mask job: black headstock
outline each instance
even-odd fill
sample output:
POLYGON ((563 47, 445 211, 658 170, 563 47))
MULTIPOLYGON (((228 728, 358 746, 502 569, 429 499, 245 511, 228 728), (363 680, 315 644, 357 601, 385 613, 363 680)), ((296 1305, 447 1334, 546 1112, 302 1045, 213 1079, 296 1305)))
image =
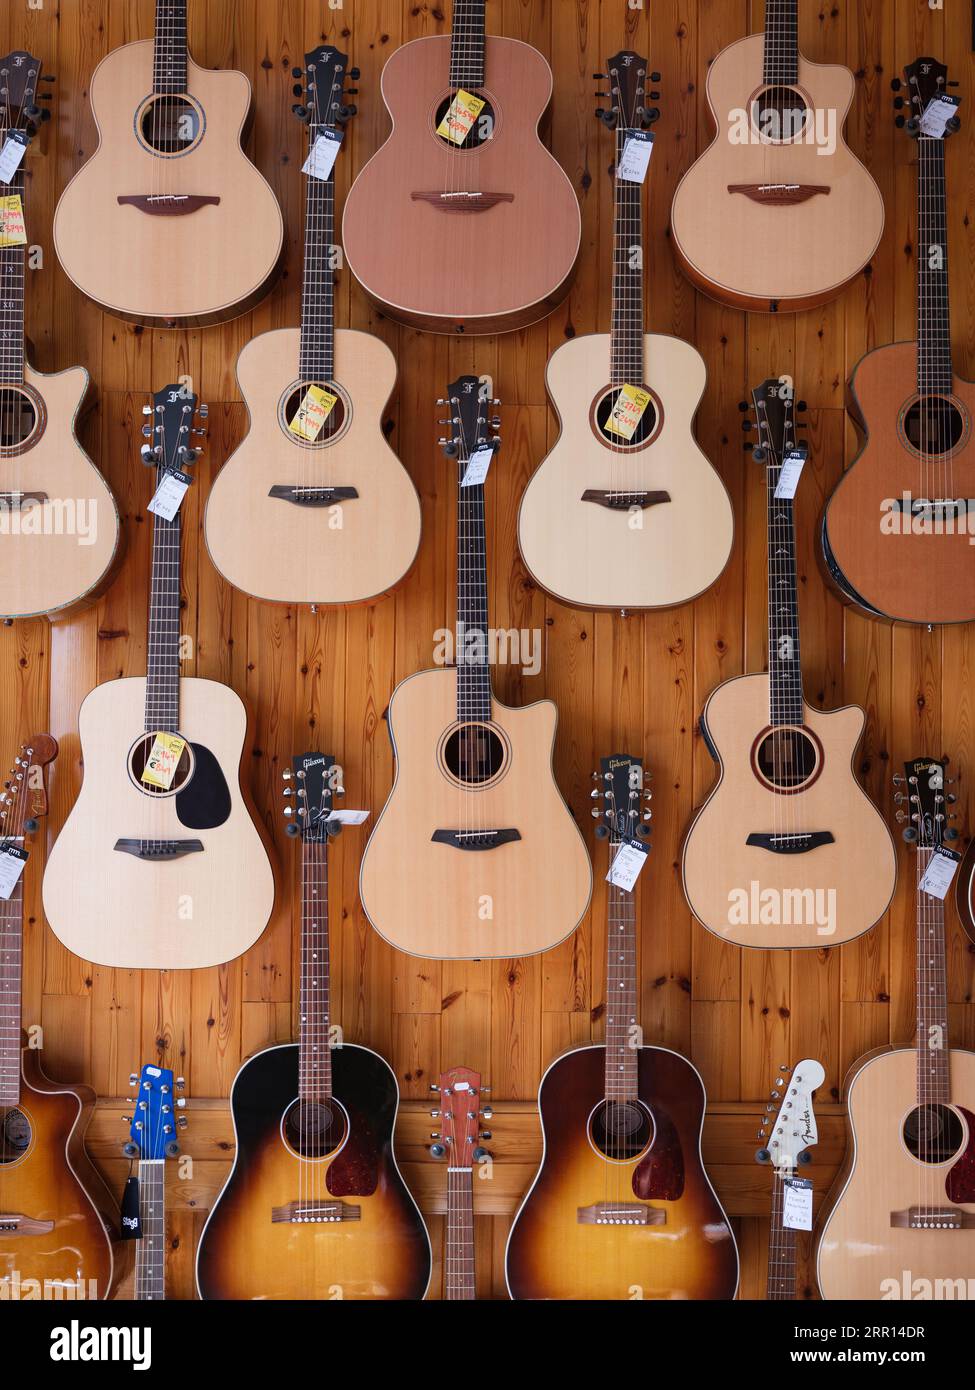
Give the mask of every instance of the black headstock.
POLYGON ((448 416, 439 423, 447 427, 448 433, 439 440, 446 456, 464 462, 481 446, 497 450, 501 445, 496 433, 501 424, 499 416, 489 414, 489 410, 500 405, 500 401, 490 396, 485 381, 472 374, 460 377, 449 385, 447 398, 439 398, 437 405, 448 407, 448 416))
POLYGON ((647 60, 632 51, 622 51, 607 60, 607 72, 594 74, 596 82, 609 81, 609 91, 596 91, 597 98, 610 100, 610 107, 599 107, 594 114, 610 128, 630 130, 647 129, 659 119, 659 109, 645 103, 657 100, 660 94, 658 90, 647 91, 647 82, 659 83, 661 75, 656 70, 647 74, 647 60))
MULTIPOLYGON (((805 402, 796 403, 792 381, 787 375, 776 378, 768 378, 752 391, 752 395, 758 439, 752 447, 752 456, 756 462, 780 464, 786 453, 797 446, 797 426, 795 416, 797 410, 805 411, 805 402)), ((743 402, 740 408, 747 413, 748 405, 743 402)), ((745 429, 751 429, 751 422, 746 420, 745 429)))
POLYGON ((143 434, 148 442, 142 446, 141 454, 144 464, 162 469, 168 467, 183 471, 194 464, 201 449, 192 441, 205 435, 209 406, 198 403, 198 397, 183 385, 172 384, 153 394, 151 405, 143 407, 143 415, 149 418, 143 426, 143 434))
MULTIPOLYGON (((906 98, 896 94, 894 102, 895 111, 902 113, 906 106, 909 113, 906 118, 904 114, 898 114, 894 121, 898 127, 906 127, 912 137, 918 137, 921 117, 931 101, 942 93, 947 94, 948 87, 958 87, 958 82, 947 80, 947 67, 933 58, 921 56, 904 68, 904 83, 907 93, 906 98)), ((945 137, 961 128, 957 115, 948 120, 945 129, 945 137)), ((895 78, 891 85, 895 93, 900 93, 902 86, 900 79, 895 78)))
POLYGON ((328 822, 328 816, 332 810, 335 796, 344 794, 344 789, 338 782, 339 768, 333 755, 310 752, 292 759, 291 768, 282 771, 284 805, 283 812, 287 833, 311 841, 324 841, 340 832, 341 826, 338 821, 328 822))
POLYGON ((36 132, 42 122, 50 119, 50 110, 39 106, 37 102, 50 100, 50 94, 37 94, 40 81, 53 82, 53 77, 41 77, 41 61, 25 51, 19 50, 9 53, 0 60, 0 142, 13 132, 19 132, 25 144, 36 132))
POLYGON ((304 55, 304 68, 293 67, 292 77, 303 80, 295 82, 293 93, 302 102, 292 107, 293 113, 309 125, 313 138, 318 130, 344 125, 358 111, 356 106, 345 102, 346 95, 357 95, 357 89, 345 89, 345 82, 349 79, 356 81, 360 75, 359 68, 348 69, 348 56, 331 45, 322 44, 304 55))
POLYGON ((894 799, 899 808, 894 818, 903 825, 902 836, 906 842, 914 844, 919 849, 935 849, 958 839, 958 831, 947 823, 956 816, 946 808, 956 802, 956 795, 944 789, 954 784, 953 780, 946 777, 947 759, 922 758, 907 761, 903 775, 895 775, 893 779, 895 790, 894 799))
POLYGON ((649 839, 652 813, 649 803, 653 794, 644 786, 650 775, 645 776, 642 761, 625 754, 619 754, 600 759, 600 771, 593 774, 594 788, 591 794, 594 804, 591 814, 597 822, 595 832, 598 838, 609 838, 614 842, 634 838, 649 839))

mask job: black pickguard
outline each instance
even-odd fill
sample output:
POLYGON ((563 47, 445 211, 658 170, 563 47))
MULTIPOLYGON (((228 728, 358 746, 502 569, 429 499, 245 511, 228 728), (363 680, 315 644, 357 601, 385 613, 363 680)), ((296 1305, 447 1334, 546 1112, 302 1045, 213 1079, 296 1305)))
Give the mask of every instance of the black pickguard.
POLYGON ((214 755, 203 745, 191 743, 195 758, 195 770, 188 784, 175 797, 176 812, 180 823, 188 829, 205 830, 218 827, 228 820, 232 807, 231 794, 222 770, 214 755))

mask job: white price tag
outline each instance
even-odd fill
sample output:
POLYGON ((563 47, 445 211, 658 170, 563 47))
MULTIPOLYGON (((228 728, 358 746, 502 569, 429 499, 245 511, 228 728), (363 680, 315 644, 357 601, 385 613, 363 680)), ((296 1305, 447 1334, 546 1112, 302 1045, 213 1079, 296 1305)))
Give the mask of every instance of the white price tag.
POLYGON ((319 132, 301 171, 321 181, 327 180, 332 172, 342 141, 342 132, 329 129, 319 132))
POLYGON ((634 840, 628 840, 623 842, 614 857, 606 877, 606 881, 627 891, 632 891, 639 875, 648 857, 647 847, 634 840))
POLYGON ((921 133, 927 136, 940 139, 944 137, 948 121, 955 115, 961 99, 944 93, 939 93, 931 99, 921 116, 919 127, 921 133))
POLYGON ((782 462, 779 477, 774 494, 775 499, 790 499, 794 498, 806 457, 805 447, 787 451, 782 462))
POLYGON ((173 520, 179 508, 183 498, 192 480, 190 476, 171 468, 167 468, 148 506, 148 510, 166 520, 173 520))
POLYGON ((920 882, 920 889, 929 895, 943 900, 948 891, 961 858, 960 854, 938 846, 930 859, 920 882))
POLYGON ((370 814, 365 810, 342 810, 332 810, 326 818, 326 822, 332 822, 341 824, 356 825, 363 824, 370 814))
POLYGON ((813 1187, 811 1180, 792 1177, 784 1180, 783 1193, 783 1227, 789 1229, 811 1231, 813 1227, 813 1207, 812 1203, 813 1187))
POLYGON ((651 157, 654 137, 651 131, 627 131, 622 154, 617 169, 617 177, 621 180, 639 183, 644 183, 651 157))
POLYGON ((0 153, 0 179, 4 184, 9 184, 20 164, 26 151, 28 140, 26 133, 21 131, 14 131, 9 134, 0 153))
POLYGON ((29 856, 27 851, 13 845, 0 847, 0 898, 5 900, 10 898, 19 879, 29 856))
POLYGON ((490 447, 482 445, 469 457, 466 470, 461 482, 461 487, 467 487, 482 484, 486 478, 494 452, 490 447))

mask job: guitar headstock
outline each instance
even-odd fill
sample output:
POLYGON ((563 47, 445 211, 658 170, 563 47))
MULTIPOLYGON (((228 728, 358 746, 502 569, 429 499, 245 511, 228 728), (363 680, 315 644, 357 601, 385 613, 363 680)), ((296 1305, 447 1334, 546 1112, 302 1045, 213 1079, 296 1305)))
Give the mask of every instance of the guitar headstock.
POLYGON ((450 1169, 467 1169, 490 1155, 482 1146, 480 1140, 491 1140, 491 1132, 480 1129, 480 1121, 490 1119, 494 1113, 489 1106, 481 1108, 481 1097, 489 1092, 490 1088, 482 1086, 480 1073, 465 1067, 455 1067, 441 1074, 438 1083, 430 1088, 440 1094, 440 1108, 431 1111, 431 1117, 441 1119, 441 1130, 430 1135, 435 1141, 430 1147, 431 1154, 438 1158, 446 1155, 450 1169))
POLYGON ((303 100, 291 109, 298 118, 309 125, 312 139, 322 130, 343 126, 358 111, 356 106, 345 102, 346 95, 357 95, 357 89, 345 89, 346 80, 358 80, 360 73, 358 67, 348 68, 348 56, 331 45, 322 44, 304 55, 304 68, 294 67, 291 72, 296 81, 292 93, 303 100))
POLYGON ((808 1150, 817 1143, 818 1134, 813 1105, 813 1095, 825 1079, 824 1067, 815 1059, 805 1059, 792 1068, 782 1067, 766 1107, 766 1116, 757 1135, 763 1144, 756 1154, 758 1162, 769 1162, 776 1171, 786 1176, 793 1172, 798 1164, 806 1164, 812 1160, 808 1150), (775 1118, 770 1131, 773 1113, 775 1118))
POLYGON ((284 805, 283 812, 287 835, 300 836, 305 840, 323 842, 341 831, 341 822, 327 820, 334 806, 334 797, 345 793, 337 778, 339 769, 334 756, 312 752, 292 758, 291 767, 282 771, 284 805))
POLYGON ((500 439, 497 434, 501 424, 500 417, 487 412, 500 405, 500 400, 489 395, 485 382, 475 375, 467 373, 448 385, 446 397, 437 399, 437 407, 448 407, 448 416, 439 422, 449 432, 438 440, 446 456, 464 463, 482 446, 497 451, 500 447, 500 439))
POLYGON ((135 1092, 129 1140, 123 1149, 127 1157, 150 1161, 174 1157, 179 1153, 177 1130, 186 1128, 187 1118, 181 1112, 185 1106, 185 1099, 173 1093, 183 1091, 185 1084, 182 1077, 174 1079, 173 1070, 146 1063, 139 1074, 131 1073, 129 1083, 135 1092))
POLYGON ((644 786, 651 773, 644 774, 643 761, 624 754, 601 758, 599 771, 591 774, 595 785, 590 795, 594 803, 591 814, 596 823, 595 832, 598 838, 611 838, 613 842, 636 838, 647 840, 650 835, 651 807, 652 792, 644 786))
MULTIPOLYGON (((769 377, 751 391, 758 439, 752 447, 752 457, 758 463, 778 466, 789 450, 797 447, 797 437, 796 410, 805 410, 805 402, 796 402, 791 376, 769 377)), ((740 407, 744 413, 749 409, 744 401, 740 407)), ((751 421, 746 421, 746 430, 751 428, 751 421)))
POLYGON ((658 71, 647 73, 647 60, 632 51, 622 51, 607 60, 606 73, 596 73, 593 78, 598 82, 609 80, 610 91, 596 91, 597 98, 610 101, 609 107, 597 107, 595 115, 611 129, 628 130, 648 129, 659 119, 660 111, 656 106, 647 106, 647 100, 656 101, 660 95, 658 90, 647 91, 647 81, 653 84, 660 83, 661 75, 658 71))
POLYGON ((143 414, 147 419, 142 432, 148 442, 141 447, 141 455, 144 463, 162 470, 169 467, 183 472, 195 463, 202 446, 194 445, 193 440, 205 436, 209 406, 199 403, 198 398, 183 385, 171 384, 153 394, 151 405, 143 406, 143 414))
MULTIPOLYGON (((907 93, 906 97, 895 95, 893 108, 899 113, 895 118, 895 124, 899 127, 906 127, 908 134, 915 138, 919 136, 921 119, 931 102, 948 93, 948 87, 958 87, 958 82, 947 80, 947 66, 930 57, 919 57, 904 68, 904 85, 907 93), (906 117, 903 113, 905 108, 910 112, 906 117)), ((960 129, 960 122, 957 115, 953 115, 945 123, 944 134, 945 138, 960 129)), ((894 78, 891 85, 895 93, 900 93, 902 86, 900 79, 894 78)))
POLYGON ((36 133, 42 123, 50 119, 51 113, 47 107, 40 107, 37 102, 51 99, 49 94, 38 94, 39 82, 53 82, 53 76, 41 76, 42 61, 22 50, 10 52, 0 59, 0 144, 11 134, 26 146, 36 133))
POLYGON ((37 831, 39 819, 47 813, 48 805, 43 771, 57 757, 58 743, 48 732, 34 735, 21 747, 3 783, 3 789, 0 793, 0 840, 18 839, 37 831))
POLYGON ((912 760, 904 764, 904 773, 895 775, 893 781, 895 787, 894 800, 898 807, 894 818, 903 826, 902 835, 904 840, 918 849, 938 849, 958 839, 958 831, 947 822, 956 816, 947 809, 957 801, 955 794, 945 790, 955 782, 946 777, 947 759, 922 758, 912 760))

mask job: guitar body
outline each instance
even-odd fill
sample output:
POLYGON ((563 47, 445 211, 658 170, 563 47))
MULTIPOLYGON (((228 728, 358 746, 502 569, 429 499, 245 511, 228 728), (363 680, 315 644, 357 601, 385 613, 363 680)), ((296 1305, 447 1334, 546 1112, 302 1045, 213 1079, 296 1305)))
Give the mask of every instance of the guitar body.
POLYGON ((457 693, 455 668, 420 672, 397 685, 386 714, 397 766, 394 786, 366 847, 360 873, 360 894, 364 910, 377 931, 399 950, 426 957, 472 959, 523 956, 546 950, 569 936, 587 910, 591 889, 591 868, 581 835, 556 786, 550 765, 558 712, 549 700, 514 710, 492 699, 492 725, 506 751, 496 777, 476 787, 463 787, 448 771, 444 760, 445 742, 456 725, 457 693), (515 829, 521 837, 486 849, 463 849, 431 839, 438 830, 515 829))
POLYGON ((726 487, 692 436, 693 421, 706 381, 705 363, 694 347, 672 336, 645 335, 644 359, 658 419, 649 442, 635 449, 610 446, 596 423, 596 407, 608 391, 609 335, 574 338, 556 350, 547 367, 548 390, 561 425, 559 439, 527 484, 519 512, 519 543, 526 565, 536 582, 563 602, 587 608, 651 608, 682 603, 705 591, 718 577, 728 561, 734 534, 734 518, 726 487), (639 528, 629 507, 615 508, 581 500, 589 489, 666 491, 670 499, 641 510, 639 528))
MULTIPOLYGON (((108 1299, 119 1274, 106 1222, 118 1223, 109 1192, 89 1160, 84 1147, 84 1133, 96 1099, 89 1087, 61 1085, 50 1081, 41 1070, 39 1051, 24 1047, 21 1056, 21 1099, 19 1111, 29 1122, 30 1143, 17 1158, 5 1142, 0 1153, 0 1299, 19 1301, 42 1299, 108 1299), (26 1218, 37 1226, 12 1230, 8 1217, 26 1218)), ((10 1112, 5 1112, 4 1121, 9 1124, 10 1112)))
POLYGON ((247 734, 247 713, 235 692, 215 681, 187 677, 179 681, 181 734, 192 745, 195 770, 176 795, 140 792, 130 772, 129 753, 143 736, 146 678, 125 678, 99 685, 84 699, 78 720, 85 774, 81 791, 50 853, 43 880, 43 907, 56 936, 77 956, 109 967, 150 969, 201 968, 225 963, 246 951, 263 931, 273 907, 274 883, 264 839, 241 788, 239 771, 247 734), (114 848, 119 840, 156 841, 197 840, 203 849, 177 857, 149 860, 114 848))
POLYGON ((0 550, 0 615, 13 618, 56 613, 86 601, 92 602, 111 577, 119 548, 119 516, 112 492, 75 437, 74 426, 88 390, 89 377, 84 368, 74 367, 52 375, 37 372, 25 364, 23 387, 7 385, 1 389, 24 391, 34 417, 30 433, 19 443, 0 446, 3 471, 2 492, 40 493, 51 505, 45 509, 44 502, 6 515, 0 550))
POLYGON ((282 1118, 298 1096, 298 1044, 265 1049, 242 1066, 230 1094, 236 1141, 235 1165, 209 1216, 197 1251, 197 1287, 205 1300, 423 1299, 431 1276, 431 1248, 424 1222, 399 1172, 391 1145, 399 1098, 395 1077, 384 1060, 366 1047, 343 1044, 332 1049, 333 1097, 348 1117, 348 1138, 333 1154, 313 1162, 301 1161, 282 1139, 282 1118), (343 1202, 360 1209, 356 1220, 272 1221, 272 1210, 296 1202, 343 1202))
POLYGON ((541 1300, 734 1299, 738 1281, 738 1256, 734 1236, 701 1162, 700 1141, 706 1100, 700 1076, 687 1060, 666 1048, 639 1048, 639 1099, 653 1119, 653 1142, 632 1161, 609 1162, 590 1140, 590 1117, 605 1097, 605 1048, 599 1045, 575 1049, 553 1063, 542 1078, 538 1101, 545 1145, 540 1169, 514 1220, 506 1251, 506 1281, 511 1298, 541 1300), (663 1224, 635 1225, 583 1223, 577 1213, 598 1202, 649 1205, 666 1213, 663 1224))
POLYGON ((485 86, 479 90, 494 115, 494 136, 473 149, 450 149, 436 133, 439 109, 449 98, 450 36, 431 36, 408 43, 391 55, 382 72, 382 95, 393 121, 392 134, 359 174, 346 200, 343 221, 343 243, 347 262, 369 296, 392 318, 427 331, 479 334, 516 330, 547 315, 567 294, 582 237, 578 201, 567 176, 537 138, 537 126, 552 94, 552 73, 539 51, 517 40, 488 36, 485 42, 485 86), (485 197, 474 208, 436 202, 443 191, 504 195, 498 202, 485 197))
POLYGON ((672 243, 680 266, 696 286, 720 301, 751 310, 802 309, 830 300, 861 271, 877 249, 884 226, 884 205, 877 185, 843 140, 842 131, 854 91, 853 74, 843 66, 812 64, 800 55, 796 86, 806 108, 805 124, 797 139, 773 142, 761 139, 753 122, 750 141, 733 142, 730 113, 751 111, 751 103, 763 88, 764 34, 753 34, 726 47, 708 68, 707 95, 717 133, 712 143, 685 174, 676 191, 671 216, 672 243), (789 184, 816 191, 799 201, 767 201, 757 190, 770 184, 789 184), (806 141, 806 131, 830 114, 835 117, 835 150, 825 154, 826 145, 806 141), (738 185, 756 190, 755 196, 730 190, 738 185))
POLYGON ((246 438, 218 474, 207 503, 204 531, 213 564, 234 586, 255 597, 294 603, 353 603, 372 599, 392 589, 412 565, 420 539, 420 507, 416 489, 382 433, 382 412, 395 386, 396 368, 392 353, 381 340, 360 331, 338 330, 335 334, 335 391, 341 395, 343 414, 334 435, 313 444, 299 440, 282 422, 281 408, 298 388, 299 329, 280 329, 257 336, 241 352, 237 366, 238 381, 249 412, 250 428, 246 438), (303 487, 354 486, 358 496, 340 504, 341 527, 335 524, 337 507, 297 505, 268 495, 271 486, 296 484, 303 487))
POLYGON ((850 941, 869 929, 886 912, 896 884, 896 859, 892 839, 882 817, 856 781, 851 764, 865 724, 863 711, 854 705, 826 713, 805 705, 804 728, 816 753, 808 781, 792 792, 773 791, 756 772, 756 750, 769 728, 769 676, 756 674, 734 678, 719 685, 706 702, 700 725, 720 768, 719 780, 691 824, 683 850, 683 886, 689 904, 697 919, 714 934, 743 947, 821 949, 850 941), (745 842, 750 834, 786 836, 799 832, 829 832, 834 839, 799 852, 781 852, 745 842), (757 917, 753 909, 757 894, 768 894, 757 917))
POLYGON ((907 495, 975 499, 975 444, 971 435, 975 410, 975 385, 955 377, 951 402, 959 438, 949 455, 929 456, 924 463, 904 430, 911 409, 917 402, 917 345, 904 341, 873 350, 859 361, 851 381, 855 410, 866 436, 862 449, 828 500, 822 523, 822 542, 828 570, 845 598, 872 615, 913 623, 937 624, 975 620, 975 552, 969 532, 975 523, 962 517, 953 533, 916 533, 913 525, 900 533, 881 524, 885 513, 898 522, 889 505, 907 495))
POLYGON ((975 1215, 975 1052, 950 1050, 952 1108, 960 1124, 961 1147, 948 1161, 938 1164, 921 1163, 910 1153, 902 1133, 903 1122, 917 1104, 917 1055, 915 1049, 899 1049, 866 1056, 858 1063, 847 1093, 848 1156, 821 1221, 816 1268, 822 1297, 829 1300, 921 1298, 971 1299, 975 1294, 975 1229, 929 1230, 891 1225, 892 1213, 908 1212, 911 1207, 956 1208, 975 1215))
POLYGON ((975 838, 970 843, 958 868, 955 889, 956 905, 960 921, 971 939, 975 942, 975 838))
POLYGON ((213 324, 244 313, 261 299, 276 275, 283 246, 283 218, 271 187, 243 152, 240 136, 251 107, 251 84, 241 72, 205 70, 188 58, 188 95, 194 110, 197 132, 191 145, 173 154, 155 154, 141 132, 145 109, 153 90, 153 41, 135 42, 113 50, 99 64, 91 80, 92 107, 100 137, 98 148, 66 187, 55 212, 54 239, 58 258, 67 275, 84 293, 117 316, 162 327, 213 324), (167 196, 217 198, 201 205, 155 203, 155 212, 117 201, 121 197, 167 196))

